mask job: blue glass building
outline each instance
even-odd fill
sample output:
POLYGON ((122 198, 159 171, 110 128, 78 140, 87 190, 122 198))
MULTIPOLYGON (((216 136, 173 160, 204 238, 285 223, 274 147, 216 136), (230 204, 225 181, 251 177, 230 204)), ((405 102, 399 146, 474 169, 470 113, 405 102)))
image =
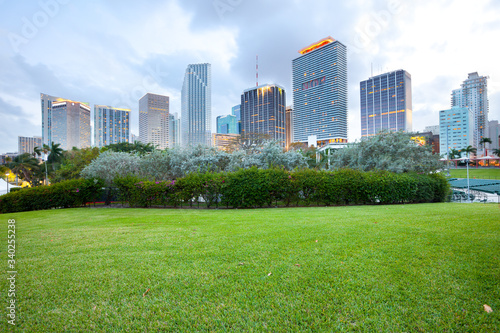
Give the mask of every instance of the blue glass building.
POLYGON ((347 99, 347 71, 346 46, 331 37, 328 37, 298 51, 302 55, 292 61, 293 77, 293 142, 311 142, 311 137, 320 147, 331 143, 346 143, 348 138, 347 125, 348 118, 347 99))
POLYGON ((371 136, 376 134, 382 130, 412 132, 412 104, 411 75, 403 69, 371 77, 367 80, 360 82, 361 131, 362 136, 371 136))
POLYGON ((130 132, 130 109, 124 109, 101 105, 94 105, 94 146, 99 147, 125 142, 129 142, 130 132))
POLYGON ((237 125, 237 134, 240 134, 241 132, 241 104, 235 105, 237 106, 232 107, 232 115, 236 117, 237 125))
POLYGON ((440 111, 439 133, 440 143, 440 153, 447 157, 451 149, 461 150, 468 147, 468 146, 473 144, 474 122, 474 113, 470 108, 464 107, 459 107, 455 106, 448 110, 444 110, 440 111))
POLYGON ((270 139, 275 140, 284 148, 286 143, 285 123, 286 99, 285 89, 280 86, 275 84, 267 84, 245 90, 241 96, 241 115, 242 135, 259 134, 268 135, 270 139))
POLYGON ((211 65, 207 63, 202 64, 189 64, 186 70, 181 95, 182 102, 181 109, 181 126, 182 136, 181 141, 184 146, 201 144, 204 145, 211 145, 211 65))
POLYGON ((238 127, 237 117, 233 115, 226 115, 222 116, 218 116, 216 119, 217 127, 217 133, 224 134, 239 134, 238 127))

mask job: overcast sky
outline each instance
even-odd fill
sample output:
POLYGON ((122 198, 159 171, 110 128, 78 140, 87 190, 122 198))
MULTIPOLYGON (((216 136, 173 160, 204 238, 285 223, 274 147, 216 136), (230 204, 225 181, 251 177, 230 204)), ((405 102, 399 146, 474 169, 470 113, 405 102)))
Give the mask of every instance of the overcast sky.
POLYGON ((204 0, 127 1, 66 0, 16 1, 0 0, 0 153, 17 151, 17 136, 41 136, 40 92, 92 104, 101 104, 132 109, 132 132, 138 135, 138 100, 147 92, 170 95, 170 111, 181 113, 180 92, 186 67, 190 63, 212 63, 212 131, 215 132, 215 119, 217 115, 229 114, 232 106, 239 104, 242 91, 255 85, 255 57, 259 54, 259 83, 277 83, 286 88, 288 104, 292 104, 291 83, 291 60, 299 56, 297 50, 330 35, 348 47, 349 117, 349 140, 353 141, 360 138, 359 82, 375 74, 400 69, 408 70, 412 77, 413 105, 413 130, 423 130, 426 125, 438 125, 438 111, 450 107, 451 90, 457 89, 470 71, 489 76, 488 87, 490 105, 489 120, 500 120, 500 67, 498 63, 500 48, 500 1, 430 0, 415 1, 401 0, 355 0, 345 1, 323 0, 204 0))

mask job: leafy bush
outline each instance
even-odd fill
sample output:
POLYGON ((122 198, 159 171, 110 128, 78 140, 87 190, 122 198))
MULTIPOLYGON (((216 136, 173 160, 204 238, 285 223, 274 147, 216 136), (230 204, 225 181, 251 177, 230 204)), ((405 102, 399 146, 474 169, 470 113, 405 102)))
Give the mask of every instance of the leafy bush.
POLYGON ((103 186, 103 182, 96 179, 78 179, 58 183, 48 186, 41 186, 30 188, 26 188, 21 191, 13 192, 0 196, 0 212, 5 213, 27 211, 39 210, 57 208, 65 208, 78 207, 90 202, 94 201, 101 191, 103 186))

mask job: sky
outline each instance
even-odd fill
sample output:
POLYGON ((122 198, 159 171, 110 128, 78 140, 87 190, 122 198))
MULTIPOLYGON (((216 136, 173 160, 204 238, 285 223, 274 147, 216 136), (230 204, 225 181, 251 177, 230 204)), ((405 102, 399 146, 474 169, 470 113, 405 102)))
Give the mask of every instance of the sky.
POLYGON ((451 91, 458 88, 472 71, 488 77, 489 120, 500 120, 500 68, 499 64, 500 0, 423 0, 419 1, 399 0, 170 0, 130 1, 126 0, 88 1, 66 0, 15 1, 0 0, 0 153, 17 151, 18 136, 41 136, 40 93, 88 103, 119 107, 132 109, 131 132, 138 135, 138 101, 147 92, 170 96, 170 112, 181 112, 181 88, 187 64, 212 63, 212 132, 216 131, 215 120, 218 115, 230 114, 232 107, 240 103, 241 92, 256 85, 256 55, 259 55, 259 84, 275 83, 284 87, 287 93, 287 104, 292 106, 292 60, 299 56, 298 50, 330 35, 348 48, 348 120, 349 141, 361 138, 359 83, 371 76, 399 69, 407 70, 412 77, 413 111, 413 131, 422 131, 427 125, 439 125, 438 111, 450 108, 451 91))

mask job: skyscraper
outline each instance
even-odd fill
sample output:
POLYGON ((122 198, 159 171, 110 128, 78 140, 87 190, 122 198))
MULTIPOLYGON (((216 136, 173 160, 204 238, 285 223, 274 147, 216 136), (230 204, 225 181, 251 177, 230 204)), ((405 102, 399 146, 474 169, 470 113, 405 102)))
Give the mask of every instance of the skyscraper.
POLYGON ((237 125, 237 134, 241 134, 241 104, 235 105, 237 106, 232 107, 232 115, 236 117, 237 125))
POLYGON ((182 90, 181 121, 182 145, 186 146, 199 144, 206 145, 211 145, 211 65, 207 63, 202 64, 189 64, 186 70, 182 90))
POLYGON ((237 120, 237 117, 233 115, 224 115, 222 116, 218 116, 216 119, 217 129, 217 133, 224 134, 239 134, 239 128, 237 120))
POLYGON ((180 120, 177 113, 170 113, 169 118, 170 116, 170 131, 169 129, 170 137, 170 147, 175 147, 180 145, 180 120))
POLYGON ((347 143, 347 120, 348 116, 347 101, 347 73, 346 46, 331 37, 327 37, 300 50, 300 56, 292 61, 293 73, 293 142, 307 142, 312 141, 316 142, 321 146, 331 143, 347 143))
POLYGON ((275 84, 267 84, 245 90, 241 96, 241 113, 242 135, 257 134, 269 135, 270 139, 278 141, 281 146, 285 147, 286 134, 285 133, 285 114, 286 96, 284 88, 275 84))
POLYGON ((152 143, 158 149, 170 148, 169 137, 169 97, 150 93, 148 93, 139 100, 139 141, 145 144, 152 143))
POLYGON ((123 142, 129 142, 130 132, 130 109, 123 109, 100 105, 94 105, 94 146, 100 147, 123 142))
POLYGON ((477 148, 481 138, 488 137, 488 119, 489 105, 487 89, 487 76, 479 76, 477 72, 468 74, 468 79, 463 82, 460 89, 452 90, 451 106, 464 107, 468 107, 472 111, 474 118, 474 123, 473 146, 477 148))
POLYGON ((361 121, 361 132, 362 136, 371 136, 376 134, 382 130, 412 132, 412 104, 411 75, 402 69, 372 77, 360 83, 361 121))
POLYGON ((42 148, 42 138, 37 136, 33 137, 26 137, 18 136, 18 154, 28 153, 33 154, 34 148, 37 147, 42 148))
POLYGON ((59 144, 61 148, 67 150, 73 147, 81 148, 90 147, 91 143, 91 135, 90 116, 91 110, 88 103, 84 103, 56 97, 44 94, 41 94, 42 128, 42 138, 43 144, 49 145, 53 142, 59 144))
POLYGON ((472 144, 473 140, 473 125, 474 123, 472 111, 468 108, 460 107, 452 107, 451 109, 440 111, 440 130, 439 134, 440 146, 440 153, 448 155, 451 149, 461 150, 472 144))

